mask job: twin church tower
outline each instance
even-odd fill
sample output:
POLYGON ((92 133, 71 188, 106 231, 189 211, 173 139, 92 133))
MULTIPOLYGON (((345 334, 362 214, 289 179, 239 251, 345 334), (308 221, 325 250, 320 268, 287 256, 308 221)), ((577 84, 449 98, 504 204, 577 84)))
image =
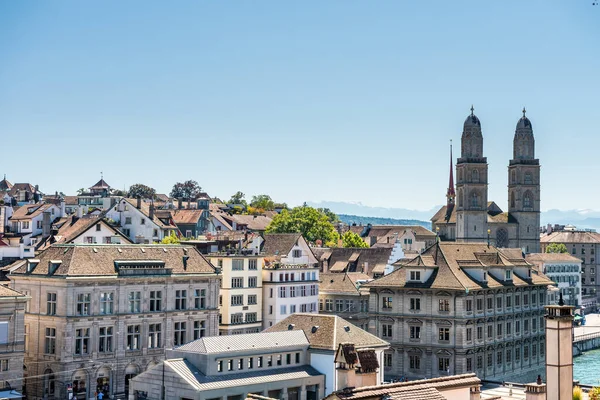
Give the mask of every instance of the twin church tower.
POLYGON ((452 149, 450 164, 450 179, 447 195, 447 203, 432 218, 432 229, 438 233, 441 240, 461 242, 488 242, 496 247, 513 248, 520 248, 526 253, 540 252, 539 228, 540 224, 540 169, 539 160, 535 158, 535 142, 531 122, 526 116, 526 109, 517 124, 513 142, 513 159, 509 160, 508 173, 508 212, 503 212, 497 204, 488 200, 488 168, 487 159, 483 154, 483 137, 480 121, 471 106, 471 114, 465 119, 461 141, 461 155, 456 164, 456 188, 454 184, 452 165, 452 149))

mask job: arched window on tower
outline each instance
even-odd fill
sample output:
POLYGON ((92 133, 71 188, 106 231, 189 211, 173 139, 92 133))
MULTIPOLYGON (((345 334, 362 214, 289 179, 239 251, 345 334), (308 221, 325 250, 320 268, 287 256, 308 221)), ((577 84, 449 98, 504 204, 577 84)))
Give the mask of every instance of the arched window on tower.
POLYGON ((510 203, 512 208, 516 207, 515 206, 515 192, 513 192, 515 191, 511 192, 510 197, 510 203))
POLYGON ((517 180, 516 175, 516 171, 513 170, 511 173, 511 183, 515 184, 517 180))
POLYGON ((525 172, 524 183, 527 184, 533 184, 532 177, 531 173, 527 172, 526 174, 525 172))
POLYGON ((463 194, 462 189, 459 189, 457 194, 458 206, 458 207, 462 207, 462 196, 463 194))
POLYGON ((533 206, 532 196, 531 192, 527 191, 528 192, 525 192, 523 199, 523 207, 526 208, 532 208, 533 206))
POLYGON ((472 182, 478 183, 479 181, 479 171, 476 169, 475 168, 472 172, 472 182))
POLYGON ((475 208, 480 206, 479 203, 480 203, 479 194, 475 191, 474 190, 471 194, 471 206, 475 208))

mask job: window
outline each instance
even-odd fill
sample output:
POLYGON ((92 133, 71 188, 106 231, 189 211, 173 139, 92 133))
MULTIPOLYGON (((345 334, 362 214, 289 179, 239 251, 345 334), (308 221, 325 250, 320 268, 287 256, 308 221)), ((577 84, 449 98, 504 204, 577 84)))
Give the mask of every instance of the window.
POLYGON ((339 313, 344 311, 344 301, 342 300, 336 299, 335 302, 335 311, 339 313))
POLYGON ((497 364, 502 364, 502 360, 503 352, 501 351, 497 351, 497 364))
POLYGON ((248 305, 256 305, 257 303, 257 295, 248 295, 248 305))
POLYGON ((526 192, 524 196, 524 200, 523 204, 525 208, 529 208, 532 207, 532 201, 531 194, 527 192, 526 192))
POLYGON ((175 309, 178 310, 185 310, 186 308, 187 290, 176 290, 175 297, 175 309))
POLYGON ((392 367, 392 354, 390 353, 384 353, 384 367, 388 368, 391 367, 392 367))
POLYGON ((282 298, 286 298, 287 296, 287 291, 285 286, 283 286, 279 288, 279 297, 282 298))
POLYGON ((489 310, 493 309, 493 298, 489 297, 487 299, 487 309, 489 310))
POLYGON ((415 311, 419 311, 420 309, 420 298, 410 298, 410 310, 415 311))
POLYGON ((523 357, 526 361, 529 357, 529 346, 527 345, 525 345, 523 349, 523 357))
POLYGON ((296 250, 293 250, 293 254, 292 257, 294 258, 298 258, 302 257, 302 250, 298 249, 294 249, 296 250))
POLYGON ((471 359, 470 357, 466 359, 466 368, 467 372, 472 372, 472 357, 471 359))
MULTIPOLYGON (((311 296, 315 296, 318 295, 318 285, 311 285, 310 288, 310 294, 311 296)), ((315 273, 313 273, 313 280, 315 280, 315 273)))
POLYGON ((45 346, 44 350, 45 354, 55 354, 56 346, 56 329, 54 328, 46 328, 45 331, 45 346))
POLYGON ((410 339, 420 339, 420 326, 410 326, 410 339))
POLYGON ((248 270, 257 270, 257 259, 250 259, 248 260, 249 266, 248 270))
POLYGON ((410 271, 410 281, 420 281, 421 279, 421 272, 419 271, 410 271))
POLYGON ((262 368, 263 366, 263 356, 259 356, 257 359, 257 366, 258 368, 262 368))
POLYGON ((529 330, 529 319, 525 319, 524 322, 524 331, 526 334, 529 330))
POLYGON ((471 312, 473 309, 473 303, 472 299, 467 299, 465 304, 466 310, 467 312, 471 312))
POLYGON ((409 368, 415 370, 419 370, 420 368, 420 356, 416 355, 410 355, 409 358, 409 368))
POLYGON ((249 277, 248 280, 248 287, 252 288, 256 288, 257 286, 257 277, 249 277))
POLYGON ((524 306, 528 306, 529 302, 529 298, 528 294, 523 294, 523 304, 524 306))
POLYGON ((141 312, 141 291, 133 291, 128 293, 129 311, 131 313, 137 313, 141 312))
POLYGON ((98 351, 101 353, 108 353, 113 351, 113 327, 99 327, 99 336, 98 351))
POLYGON ((502 309, 502 299, 501 297, 497 297, 496 300, 496 304, 497 302, 496 307, 498 309, 502 309))
POLYGON ((127 350, 140 350, 141 346, 141 340, 140 342, 141 334, 141 325, 128 325, 127 328, 127 350))
POLYGON ((221 360, 220 359, 217 363, 217 372, 222 372, 223 370, 223 361, 221 360))
POLYGON ((520 295, 516 294, 518 295, 515 295, 515 306, 519 307, 520 305, 520 295))
POLYGON ((234 360, 230 359, 228 361, 228 371, 232 371, 233 369, 233 361, 234 360))
POLYGON ((243 304, 243 295, 232 295, 231 298, 231 305, 234 306, 242 306, 243 304))
POLYGON ((450 329, 448 328, 439 328, 439 341, 449 341, 450 339, 450 329))
POLYGON ((487 356, 487 365, 488 367, 492 367, 493 365, 493 355, 492 353, 488 353, 487 356))
POLYGON ((160 323, 156 324, 149 324, 148 329, 148 348, 150 349, 157 348, 161 348, 161 337, 162 327, 160 323))
POLYGON ((392 338, 392 325, 390 324, 383 324, 382 327, 382 337, 387 338, 392 338))
POLYGON ((141 222, 140 220, 141 225, 145 225, 145 219, 143 218, 141 218, 141 222))
POLYGON ((162 291, 150 291, 150 295, 149 310, 151 312, 157 312, 162 310, 162 291))
POLYGON ((446 357, 440 357, 438 360, 438 370, 440 371, 444 371, 449 372, 450 359, 446 357))
POLYGON ((296 288, 295 286, 291 286, 290 289, 290 297, 296 297, 296 288))
POLYGON ((477 329, 477 340, 483 340, 483 328, 482 326, 478 326, 477 329))
POLYGON ((277 356, 277 365, 280 366, 282 365, 282 356, 283 355, 279 354, 277 356))
POLYGON ((88 354, 89 336, 89 328, 83 328, 79 329, 76 329, 75 346, 75 355, 81 355, 88 354))
POLYGON ((483 367, 483 356, 479 355, 481 356, 477 356, 477 369, 482 369, 483 367))
POLYGON ((521 353, 520 347, 519 349, 518 347, 514 349, 514 357, 516 362, 520 361, 521 353))
POLYGON ((508 363, 512 362, 512 351, 511 349, 507 349, 506 352, 506 363, 508 363))
POLYGON ((502 323, 498 323, 497 326, 497 336, 499 336, 499 338, 502 334, 502 329, 503 325, 502 323))
POLYGON ((515 334, 520 334, 520 321, 516 320, 518 321, 515 321, 515 334))
POLYGON ((506 297, 506 307, 508 308, 512 307, 512 298, 510 295, 506 297))
POLYGON ((449 310, 449 300, 445 299, 440 299, 439 302, 439 311, 444 312, 450 311, 449 310))
POLYGON ((176 346, 181 345, 186 343, 186 322, 175 322, 174 326, 174 345, 176 346))
POLYGON ((56 304, 57 294, 55 293, 47 293, 47 315, 56 315, 56 304))
POLYGON ((507 322, 506 325, 506 333, 507 335, 511 335, 512 333, 512 324, 511 322, 507 322))
POLYGON ((300 353, 298 352, 296 353, 295 354, 295 363, 298 364, 300 363, 300 353))
POLYGON ((466 340, 468 341, 472 341, 472 328, 467 328, 466 333, 466 340))
POLYGON ((206 332, 205 323, 205 321, 194 321, 193 334, 193 339, 196 340, 205 336, 206 332))
POLYGON ((477 311, 483 311, 483 299, 477 299, 477 311))
POLYGON ((231 315, 231 324, 241 324, 244 322, 243 319, 243 313, 237 313, 231 315))
POLYGON ((242 259, 233 259, 232 262, 232 270, 236 271, 240 271, 243 270, 244 260, 242 259))
POLYGON ((110 292, 104 292, 100 293, 100 314, 107 315, 113 314, 114 310, 114 293, 110 292))
POLYGON ((382 308, 385 309, 392 309, 392 297, 390 296, 384 296, 382 299, 382 308))
MULTIPOLYGON (((249 313, 246 313, 245 317, 246 319, 246 323, 253 323, 257 321, 257 313, 253 312, 249 313)), ((295 313, 295 310, 294 311, 295 313)))
POLYGON ((281 305, 280 308, 280 314, 284 315, 287 314, 287 309, 286 305, 281 305))
POLYGON ((492 338, 493 336, 493 327, 492 325, 488 325, 487 328, 487 334, 488 338, 492 338))
POLYGON ((537 344, 533 343, 535 344, 532 344, 531 353, 532 357, 536 357, 537 355, 537 344))
POLYGON ((287 353, 289 354, 286 354, 286 365, 290 365, 291 363, 291 354, 287 353))
POLYGON ((1 359, 0 370, 3 371, 8 371, 9 369, 9 360, 7 359, 3 359, 2 361, 1 359))
POLYGON ((333 300, 331 299, 326 299, 325 301, 326 311, 333 311, 333 300))
POLYGON ((90 315, 90 306, 91 302, 90 297, 92 296, 88 293, 81 293, 77 295, 77 303, 76 307, 77 315, 84 316, 90 315))
POLYGON ((243 288, 243 278, 239 277, 237 278, 232 278, 231 288, 243 288))
POLYGON ((300 296, 302 297, 306 297, 307 293, 306 289, 306 285, 302 285, 301 287, 300 285, 300 296))

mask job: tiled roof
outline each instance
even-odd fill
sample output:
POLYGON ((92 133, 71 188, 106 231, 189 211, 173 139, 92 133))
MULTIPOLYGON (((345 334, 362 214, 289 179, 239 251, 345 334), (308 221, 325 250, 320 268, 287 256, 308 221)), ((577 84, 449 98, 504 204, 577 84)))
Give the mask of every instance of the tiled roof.
POLYGON ((90 189, 110 189, 110 186, 102 179, 96 183, 96 184, 89 188, 90 189))
POLYGON ((216 353, 223 353, 253 350, 283 348, 297 346, 308 345, 309 343, 303 331, 285 330, 286 331, 252 333, 237 335, 223 336, 205 337, 183 345, 176 348, 176 351, 207 354, 216 353))
MULTIPOLYGON (((505 266, 509 267, 520 266, 525 267, 529 265, 523 257, 520 249, 498 249, 485 243, 466 243, 440 242, 426 249, 423 253, 407 263, 393 264, 400 267, 389 274, 364 285, 368 287, 400 287, 429 288, 459 290, 470 289, 474 290, 483 288, 509 286, 526 286, 531 284, 514 273, 512 283, 497 281, 490 276, 487 283, 475 281, 465 272, 463 268, 490 266, 505 266), (427 282, 406 282, 406 267, 426 267, 435 269, 427 282)), ((532 274, 531 280, 533 285, 552 284, 552 281, 542 274, 532 274)))
POLYGON ((13 187, 13 184, 5 178, 7 177, 5 175, 4 177, 0 182, 0 190, 4 191, 9 190, 13 187))
POLYGON ((578 263, 582 263, 582 260, 567 253, 534 253, 525 255, 528 262, 563 262, 578 263))
POLYGON ((571 243, 600 243, 600 233, 595 232, 579 231, 557 231, 549 234, 543 235, 539 238, 541 243, 564 243, 562 244, 571 243))
POLYGON ((3 297, 20 297, 24 298, 28 296, 27 295, 12 289, 2 284, 0 284, 0 298, 3 297))
POLYGON ((272 221, 272 218, 262 215, 246 215, 234 214, 230 216, 237 224, 246 225, 249 230, 256 231, 264 231, 267 227, 272 221))
POLYGON ((363 349, 357 351, 357 355, 359 360, 360 367, 363 372, 375 372, 380 367, 377 355, 373 349, 363 349))
MULTIPOLYGON (((424 227, 419 225, 372 225, 367 236, 380 238, 391 237, 395 237, 396 234, 401 235, 406 231, 413 231, 418 241, 427 239, 431 239, 435 238, 435 233, 424 227)), ((364 226, 351 226, 349 230, 360 235, 366 227, 364 226)))
MULTIPOLYGON (((155 208, 154 216, 151 220, 154 223, 159 227, 163 229, 178 229, 174 223, 171 223, 172 219, 171 211, 167 210, 159 210, 155 208), (164 222, 163 219, 165 219, 169 222, 164 222)), ((144 200, 142 200, 140 204, 140 208, 138 210, 143 214, 150 220, 150 213, 150 209, 151 203, 144 200)), ((124 198, 122 199, 129 203, 131 207, 137 208, 137 199, 124 198)))
POLYGON ((203 214, 203 210, 193 209, 176 209, 170 211, 173 219, 176 224, 197 224, 203 214))
MULTIPOLYGON (((234 388, 271 382, 285 381, 295 379, 300 379, 318 376, 324 375, 310 366, 306 366, 289 368, 283 368, 260 370, 245 373, 227 374, 212 376, 207 376, 203 374, 192 364, 184 359, 173 359, 164 361, 165 365, 185 380, 198 391, 204 391, 230 388, 234 388)), ((160 368, 160 365, 152 368, 160 368)))
POLYGON ((322 258, 322 260, 327 260, 329 264, 329 270, 333 272, 342 272, 348 269, 348 272, 363 272, 364 267, 367 267, 369 276, 377 272, 383 273, 392 252, 392 248, 332 248, 328 258, 322 258))
POLYGON ((46 203, 36 203, 38 204, 24 205, 18 208, 13 214, 10 219, 11 221, 22 220, 28 220, 40 215, 41 214, 52 207, 56 207, 55 205, 46 203))
POLYGON ((120 236, 122 240, 128 243, 133 243, 130 239, 106 221, 103 216, 107 213, 103 212, 97 216, 88 214, 80 218, 74 215, 65 218, 65 221, 59 221, 59 224, 54 224, 55 226, 60 224, 58 231, 49 238, 38 250, 43 250, 54 244, 68 243, 72 241, 94 227, 98 223, 103 225, 110 230, 116 235, 120 236))
POLYGON ((272 332, 285 331, 289 329, 290 325, 293 325, 293 330, 303 330, 310 343, 310 347, 313 348, 336 351, 341 343, 353 343, 357 349, 369 347, 388 347, 389 343, 382 340, 347 321, 335 315, 327 315, 303 313, 297 313, 289 316, 283 320, 265 330, 265 332, 272 332))
MULTIPOLYGON (((397 395, 406 397, 392 397, 395 399, 429 399, 430 397, 425 394, 424 390, 436 389, 438 392, 455 388, 468 388, 481 385, 481 380, 473 373, 457 375, 450 376, 396 383, 374 386, 363 387, 336 392, 335 396, 342 399, 379 399, 383 396, 399 394, 397 395), (409 392, 420 392, 424 394, 424 397, 416 397, 409 392)), ((433 397, 434 399, 439 397, 433 397)))
POLYGON ((126 244, 122 245, 80 244, 57 244, 50 247, 41 253, 36 259, 40 261, 31 273, 27 273, 27 263, 16 269, 12 274, 39 276, 49 276, 49 264, 55 261, 60 261, 60 265, 52 276, 117 276, 116 261, 127 261, 131 262, 144 261, 164 262, 164 267, 171 270, 173 274, 215 274, 214 268, 193 246, 171 245, 138 245, 126 244), (189 257, 184 266, 184 255, 189 257))
POLYGON ((360 292, 356 283, 359 280, 372 280, 368 275, 361 273, 320 273, 319 293, 346 293, 352 295, 359 295, 360 292))
POLYGON ((432 223, 446 223, 455 224, 456 222, 456 207, 453 207, 450 217, 448 219, 446 218, 447 210, 447 206, 442 206, 434 215, 431 219, 432 223))
POLYGON ((226 220, 224 216, 226 215, 226 214, 220 211, 216 211, 212 209, 212 206, 210 212, 212 217, 219 221, 226 229, 231 230, 233 229, 229 221, 226 220))
POLYGON ((270 233, 264 235, 264 240, 263 247, 262 251, 268 256, 287 256, 292 249, 295 244, 299 241, 302 235, 299 233, 270 233))

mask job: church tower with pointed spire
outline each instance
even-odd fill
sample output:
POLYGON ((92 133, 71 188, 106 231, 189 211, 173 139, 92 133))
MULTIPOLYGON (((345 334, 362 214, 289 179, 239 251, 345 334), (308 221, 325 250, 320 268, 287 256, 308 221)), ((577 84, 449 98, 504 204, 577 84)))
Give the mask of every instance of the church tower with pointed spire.
POLYGON ((531 121, 527 118, 525 108, 523 108, 523 116, 518 120, 513 141, 513 159, 509 161, 508 174, 508 209, 510 217, 518 222, 518 228, 513 237, 509 238, 511 247, 520 247, 527 253, 536 253, 540 251, 539 229, 540 223, 540 170, 539 159, 535 159, 535 141, 531 121))
POLYGON ((486 240, 487 236, 488 167, 487 158, 483 156, 483 139, 480 120, 476 116, 472 105, 471 114, 465 119, 461 141, 461 156, 458 160, 456 166, 457 183, 456 188, 456 242, 481 242, 486 240))

